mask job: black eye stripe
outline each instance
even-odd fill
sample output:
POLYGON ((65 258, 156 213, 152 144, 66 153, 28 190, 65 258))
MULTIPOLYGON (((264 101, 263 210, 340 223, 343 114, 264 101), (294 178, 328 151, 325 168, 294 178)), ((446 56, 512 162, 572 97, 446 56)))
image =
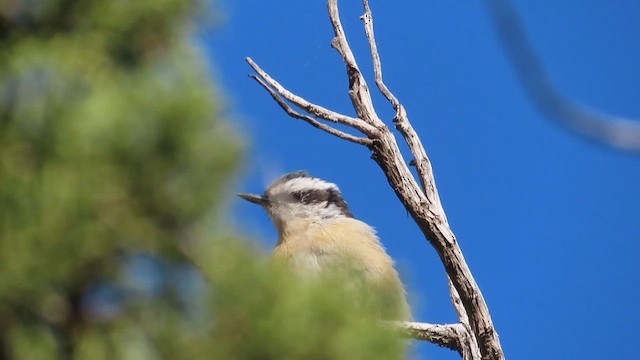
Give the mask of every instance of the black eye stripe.
POLYGON ((353 216, 348 207, 348 205, 344 199, 338 191, 334 189, 330 189, 329 194, 328 204, 334 203, 341 211, 344 215, 349 217, 353 217, 353 216))
POLYGON ((325 190, 308 190, 300 193, 299 201, 305 204, 311 204, 323 202, 329 200, 329 193, 325 190))
POLYGON ((306 205, 326 202, 326 207, 333 205, 339 208, 343 215, 350 217, 353 217, 346 202, 337 189, 332 188, 327 189, 318 189, 299 191, 292 193, 294 199, 299 202, 306 205))

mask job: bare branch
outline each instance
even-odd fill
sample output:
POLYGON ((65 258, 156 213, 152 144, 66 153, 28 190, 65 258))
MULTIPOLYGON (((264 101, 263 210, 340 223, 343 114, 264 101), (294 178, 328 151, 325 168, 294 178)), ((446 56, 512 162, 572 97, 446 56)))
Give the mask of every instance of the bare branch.
POLYGON ((427 200, 438 197, 437 191, 435 191, 435 185, 430 179, 434 179, 430 162, 426 154, 426 152, 410 122, 404 107, 399 101, 395 95, 391 92, 383 81, 381 61, 375 37, 373 18, 368 0, 363 0, 365 12, 361 19, 364 23, 366 36, 370 47, 374 70, 375 80, 376 84, 380 91, 389 101, 396 112, 394 119, 397 128, 405 139, 411 150, 414 155, 415 164, 423 190, 432 193, 427 196, 427 200))
POLYGON ((483 296, 465 260, 459 245, 449 225, 436 188, 433 171, 428 157, 417 134, 411 125, 403 106, 383 84, 380 61, 373 33, 372 17, 366 0, 364 0, 365 10, 365 24, 373 54, 378 86, 396 109, 395 123, 396 127, 406 140, 413 154, 422 186, 418 185, 400 151, 394 135, 376 114, 367 84, 360 71, 345 36, 339 17, 337 0, 328 0, 328 9, 335 35, 332 44, 342 56, 349 79, 349 95, 355 110, 358 115, 357 119, 344 116, 310 103, 288 91, 259 68, 251 59, 246 59, 249 63, 272 91, 280 95, 276 99, 282 108, 281 97, 315 116, 356 128, 365 134, 372 141, 368 146, 373 152, 372 158, 379 164, 394 191, 427 239, 437 252, 444 266, 451 283, 451 295, 462 323, 452 329, 457 329, 462 358, 476 360, 481 353, 482 359, 500 360, 504 358, 499 339, 483 296))
POLYGON ((387 127, 379 118, 374 108, 373 104, 367 83, 359 69, 355 58, 346 38, 346 36, 340 20, 337 0, 328 0, 328 9, 330 18, 335 35, 331 44, 340 54, 346 66, 349 79, 349 94, 355 110, 360 118, 379 129, 383 129, 387 127))
POLYGON ((371 51, 372 61, 374 66, 375 82, 381 92, 390 102, 396 111, 397 112, 396 117, 398 116, 399 109, 401 105, 399 101, 391 91, 387 87, 383 81, 381 61, 377 47, 375 36, 372 14, 367 0, 363 0, 363 4, 365 9, 365 14, 361 18, 365 26, 365 31, 371 51))
MULTIPOLYGON (((460 299, 465 311, 458 311, 462 321, 464 316, 468 316, 466 323, 472 330, 484 358, 503 358, 502 350, 485 301, 462 254, 461 250, 449 225, 436 188, 435 179, 430 161, 418 136, 411 124, 404 108, 383 82, 380 58, 377 48, 373 26, 373 17, 367 0, 363 0, 365 13, 362 17, 371 51, 377 85, 382 93, 391 103, 396 111, 394 120, 397 130, 402 134, 414 156, 414 160, 424 193, 424 199, 415 199, 410 192, 402 194, 401 188, 396 191, 403 202, 429 240, 438 252, 446 268, 449 278, 453 285, 451 294, 453 299, 460 299)), ((391 165, 379 164, 385 169, 391 165)))
POLYGON ((464 328, 465 334, 460 334, 459 339, 463 353, 463 359, 481 359, 480 349, 477 342, 476 338, 473 334, 470 324, 468 316, 461 299, 450 278, 448 276, 448 284, 450 291, 451 300, 455 310, 461 323, 460 325, 464 328))
POLYGON ((474 336, 469 327, 462 325, 459 334, 459 338, 462 356, 463 360, 482 360, 482 355, 479 348, 474 336))
POLYGON ((463 327, 459 324, 435 324, 404 321, 391 322, 393 326, 401 330, 405 336, 418 340, 428 341, 432 343, 461 353, 459 338, 459 333, 465 331, 463 327))
POLYGON ((469 341, 473 337, 465 326, 461 324, 434 324, 414 322, 400 321, 398 322, 392 322, 392 326, 400 330, 404 336, 417 340, 427 341, 437 345, 443 347, 453 350, 459 353, 464 360, 478 360, 481 358, 477 346, 474 347, 473 343, 469 341))
POLYGON ((640 120, 620 117, 582 106, 571 101, 558 92, 545 71, 539 59, 528 40, 519 20, 515 9, 509 0, 485 0, 492 17, 498 34, 501 38, 504 47, 526 91, 534 104, 542 112, 559 123, 596 142, 625 150, 640 151, 640 120))
POLYGON ((370 137, 378 132, 375 128, 360 119, 350 117, 327 109, 318 105, 310 103, 310 102, 294 94, 285 88, 278 82, 272 78, 254 62, 251 58, 247 57, 246 60, 249 64, 264 81, 285 99, 298 107, 319 118, 351 127, 360 131, 364 134, 370 137))
POLYGON ((448 284, 450 291, 450 295, 452 303, 457 314, 462 324, 469 325, 469 319, 460 297, 458 293, 450 279, 448 277, 448 284))
POLYGON ((292 109, 263 79, 255 75, 250 75, 250 77, 257 81, 262 87, 270 93, 272 97, 289 116, 305 121, 313 126, 333 135, 351 142, 366 146, 370 146, 373 142, 373 140, 367 138, 357 137, 326 125, 317 121, 309 116, 301 114, 292 109))

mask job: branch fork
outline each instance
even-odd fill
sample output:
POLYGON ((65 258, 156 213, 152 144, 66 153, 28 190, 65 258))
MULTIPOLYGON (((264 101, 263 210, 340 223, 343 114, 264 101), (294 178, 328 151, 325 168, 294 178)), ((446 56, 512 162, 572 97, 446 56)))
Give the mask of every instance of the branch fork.
POLYGON ((364 13, 362 17, 374 67, 375 83, 379 90, 389 102, 396 112, 392 122, 409 147, 413 157, 409 164, 401 154, 395 136, 376 113, 367 82, 360 71, 340 21, 337 0, 328 0, 328 11, 335 35, 331 43, 340 55, 345 65, 349 81, 349 95, 358 117, 350 117, 314 104, 291 92, 271 77, 250 58, 245 59, 257 74, 251 75, 273 98, 287 114, 342 139, 365 146, 373 152, 372 157, 380 166, 396 194, 432 246, 438 254, 446 270, 452 302, 460 320, 458 324, 443 325, 409 322, 398 322, 394 323, 408 336, 458 351, 465 360, 489 359, 496 360, 504 359, 503 352, 484 298, 463 256, 458 243, 449 225, 437 191, 432 166, 420 139, 410 122, 405 108, 384 83, 382 75, 382 66, 375 38, 373 18, 368 0, 363 0, 364 13), (344 125, 360 134, 355 135, 332 127, 329 123, 344 125), (417 181, 408 166, 414 164, 418 177, 417 181))

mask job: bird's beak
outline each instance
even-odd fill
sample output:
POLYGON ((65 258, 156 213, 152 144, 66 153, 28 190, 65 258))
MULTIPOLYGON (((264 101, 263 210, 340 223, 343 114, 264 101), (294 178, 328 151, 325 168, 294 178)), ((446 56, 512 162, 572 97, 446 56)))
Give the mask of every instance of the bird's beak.
POLYGON ((238 193, 237 195, 241 198, 250 202, 264 207, 264 206, 268 205, 269 201, 267 198, 261 195, 244 193, 238 193))

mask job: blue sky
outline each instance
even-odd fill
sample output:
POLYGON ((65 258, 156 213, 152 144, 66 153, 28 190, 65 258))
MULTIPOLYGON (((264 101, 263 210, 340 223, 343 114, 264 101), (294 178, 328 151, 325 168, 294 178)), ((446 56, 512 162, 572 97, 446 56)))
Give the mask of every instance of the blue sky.
MULTIPOLYGON (((640 350, 635 343, 636 324, 640 322, 638 264, 640 248, 640 155, 613 150, 580 138, 542 116, 527 99, 500 45, 483 2, 407 1, 371 1, 386 82, 403 103, 432 160, 441 198, 454 232, 487 301, 508 359, 591 359, 640 358, 640 350)), ((338 184, 356 216, 376 227, 390 254, 396 259, 413 299, 416 319, 437 324, 457 321, 449 300, 444 271, 439 259, 403 209, 367 149, 340 140, 286 116, 265 91, 246 76, 251 73, 243 58, 249 56, 286 87, 311 101, 352 116, 344 67, 336 51, 329 46, 332 35, 324 1, 285 1, 229 0, 218 3, 222 24, 203 37, 233 125, 250 135, 250 145, 239 191, 259 192, 280 173, 301 169, 338 184)), ((617 115, 640 118, 640 45, 640 3, 636 0, 603 1, 588 0, 515 2, 525 28, 552 81, 560 91, 573 100, 617 115)), ((372 73, 360 17, 362 11, 359 1, 341 1, 341 16, 352 47, 366 76, 372 73)), ((238 200, 234 202, 234 219, 250 236, 263 239, 266 248, 274 245, 277 235, 262 210, 238 200)), ((418 358, 456 359, 455 354, 429 345, 417 346, 418 358)), ((389 122, 394 112, 376 92, 378 112, 389 122)))

